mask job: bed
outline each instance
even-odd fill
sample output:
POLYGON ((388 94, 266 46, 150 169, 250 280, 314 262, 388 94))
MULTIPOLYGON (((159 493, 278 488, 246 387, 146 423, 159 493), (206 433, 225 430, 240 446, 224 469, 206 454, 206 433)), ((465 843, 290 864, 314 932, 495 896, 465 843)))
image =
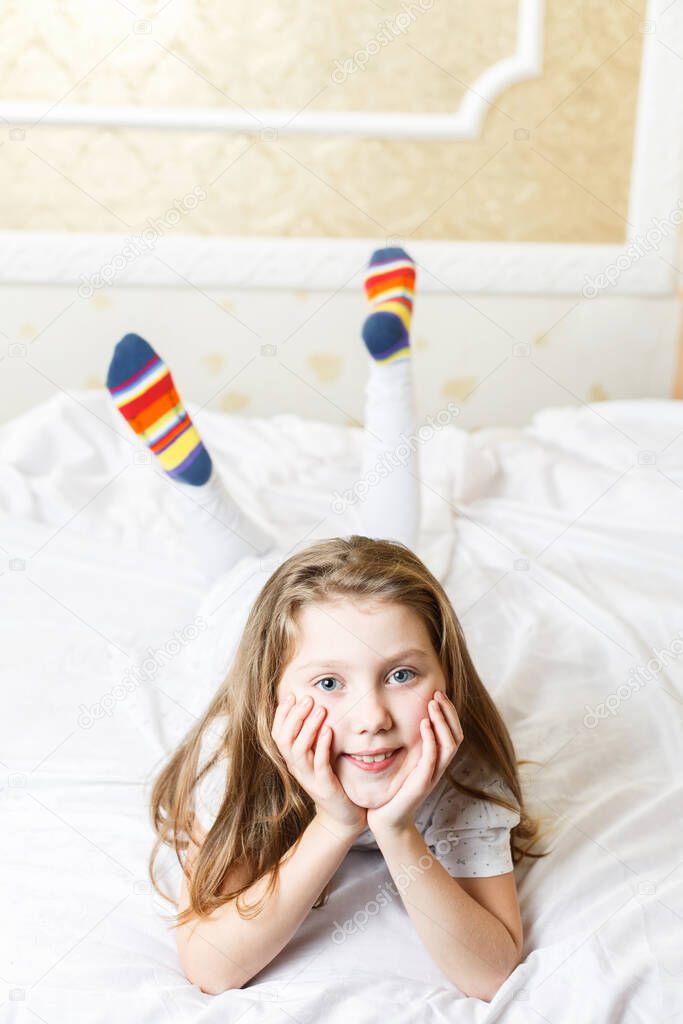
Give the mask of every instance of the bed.
MULTIPOLYGON (((337 874, 328 905, 312 912, 284 951, 243 989, 210 997, 184 979, 168 924, 170 907, 151 890, 145 865, 153 836, 147 813, 150 781, 167 753, 202 710, 219 680, 221 635, 230 616, 245 616, 253 559, 211 582, 201 574, 183 544, 180 518, 158 469, 114 409, 105 390, 62 392, 0 427, 2 738, 2 1020, 53 1024, 104 1021, 436 1021, 683 1021, 683 403, 663 400, 617 401, 542 409, 524 429, 483 429, 472 434, 448 424, 420 449, 423 525, 418 552, 445 586, 461 619, 477 667, 509 724, 519 757, 538 761, 521 769, 531 809, 544 816, 550 856, 515 869, 525 930, 524 960, 489 1003, 464 997, 429 959, 399 899, 379 908, 374 898, 390 879, 379 851, 351 851, 337 874)), ((359 530, 358 507, 351 505, 342 518, 330 514, 330 494, 350 486, 360 471, 362 431, 287 415, 258 419, 201 410, 187 403, 231 490, 289 547, 317 538, 359 530)), ((179 868, 169 857, 161 862, 168 890, 178 892, 179 868)))

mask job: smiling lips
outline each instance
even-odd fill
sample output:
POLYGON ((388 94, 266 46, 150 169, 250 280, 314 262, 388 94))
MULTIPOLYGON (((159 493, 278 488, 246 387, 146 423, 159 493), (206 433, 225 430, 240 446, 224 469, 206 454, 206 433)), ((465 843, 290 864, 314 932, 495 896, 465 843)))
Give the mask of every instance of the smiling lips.
MULTIPOLYGON (((345 753, 343 756, 361 770, 375 773, 384 771, 390 766, 394 764, 399 753, 404 749, 400 747, 394 750, 390 755, 381 757, 378 761, 373 759, 363 760, 359 756, 345 753)), ((379 757, 380 751, 373 756, 379 757)))
POLYGON ((392 752, 399 748, 392 748, 387 747, 383 748, 379 748, 372 750, 349 752, 345 752, 352 756, 360 757, 365 756, 374 756, 392 752))

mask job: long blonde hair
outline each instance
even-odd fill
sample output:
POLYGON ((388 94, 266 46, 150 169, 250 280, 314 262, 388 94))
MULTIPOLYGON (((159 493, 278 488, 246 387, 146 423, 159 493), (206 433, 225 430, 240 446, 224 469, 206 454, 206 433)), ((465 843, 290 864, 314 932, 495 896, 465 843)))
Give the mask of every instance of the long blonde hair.
MULTIPOLYGON (((316 813, 314 801, 290 773, 271 733, 276 708, 278 683, 294 651, 297 611, 306 604, 342 597, 363 598, 396 602, 414 610, 425 623, 446 680, 446 694, 457 709, 468 749, 480 758, 514 794, 516 804, 453 778, 450 764, 445 773, 455 790, 520 811, 520 821, 511 831, 512 862, 548 854, 530 852, 539 837, 539 822, 526 814, 517 768, 518 763, 508 729, 471 661, 458 618, 442 586, 412 550, 397 542, 356 535, 319 541, 285 560, 268 579, 254 602, 228 674, 202 718, 194 725, 154 781, 150 812, 157 837, 148 862, 153 887, 166 899, 155 878, 155 861, 162 844, 173 848, 187 880, 188 907, 174 918, 176 928, 194 916, 205 916, 233 899, 242 918, 255 917, 277 884, 281 859, 298 840, 316 813), (190 871, 183 860, 189 838, 196 842, 193 792, 206 773, 226 754, 230 764, 219 813, 203 840, 190 871), (227 726, 217 749, 199 770, 201 741, 219 716, 227 716, 227 726), (259 902, 242 909, 239 896, 265 875, 271 875, 267 889, 259 902), (226 891, 228 873, 239 863, 243 872, 241 886, 226 891)), ((330 888, 329 882, 314 905, 314 910, 326 903, 330 888)))

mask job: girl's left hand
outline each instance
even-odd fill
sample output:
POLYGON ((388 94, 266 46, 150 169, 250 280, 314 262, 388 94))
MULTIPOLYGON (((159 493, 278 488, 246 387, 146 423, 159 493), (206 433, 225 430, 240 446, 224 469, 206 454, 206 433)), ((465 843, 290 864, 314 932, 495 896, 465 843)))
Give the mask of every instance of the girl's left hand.
POLYGON ((440 691, 435 691, 434 699, 428 705, 429 718, 421 720, 422 751, 420 760, 391 799, 381 807, 367 810, 367 824, 375 836, 380 832, 397 832, 414 826, 416 811, 437 783, 457 751, 464 738, 458 714, 452 702, 440 691))

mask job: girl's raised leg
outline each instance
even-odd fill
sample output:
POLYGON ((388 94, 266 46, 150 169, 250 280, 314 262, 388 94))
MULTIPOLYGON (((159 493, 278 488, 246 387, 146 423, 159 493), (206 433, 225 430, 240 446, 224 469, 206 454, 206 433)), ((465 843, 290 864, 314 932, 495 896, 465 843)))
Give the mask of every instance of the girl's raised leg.
POLYGON ((230 495, 223 484, 216 468, 177 392, 170 371, 152 347, 137 334, 127 334, 116 344, 108 372, 106 385, 117 407, 132 429, 150 449, 173 484, 187 528, 187 541, 194 551, 198 565, 206 574, 212 577, 230 569, 244 556, 266 554, 274 541, 265 529, 251 519, 230 495))
POLYGON ((371 358, 365 396, 365 427, 361 506, 362 533, 366 536, 400 541, 413 550, 417 545, 420 514, 419 469, 416 438, 414 434, 415 415, 410 334, 415 282, 415 263, 402 248, 391 247, 377 250, 371 257, 365 281, 365 291, 371 310, 363 325, 362 336, 371 358))

